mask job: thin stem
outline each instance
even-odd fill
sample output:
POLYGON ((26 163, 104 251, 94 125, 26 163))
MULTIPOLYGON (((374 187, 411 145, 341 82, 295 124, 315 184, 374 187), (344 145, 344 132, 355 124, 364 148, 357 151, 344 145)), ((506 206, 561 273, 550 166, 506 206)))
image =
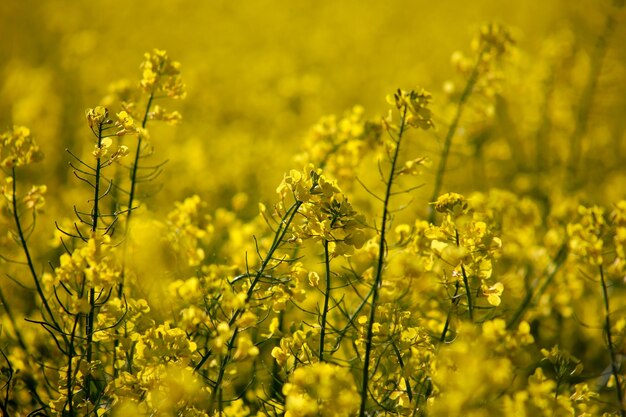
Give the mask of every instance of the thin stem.
POLYGON ((622 417, 626 417, 626 410, 624 402, 624 398, 621 384, 618 365, 611 327, 610 312, 609 300, 607 288, 602 265, 600 265, 599 268, 601 284, 602 288, 605 312, 605 328, 607 339, 607 343, 610 356, 612 373, 615 381, 616 394, 620 410, 620 414, 622 417))
POLYGON ((529 289, 525 297, 518 308, 507 323, 507 329, 509 330, 516 326, 521 319, 525 311, 535 302, 541 297, 560 269, 567 258, 568 250, 568 244, 564 243, 561 247, 552 261, 545 269, 543 275, 547 277, 541 285, 537 282, 529 289))
POLYGON ((473 316, 473 301, 471 295, 471 289, 469 283, 468 277, 467 275, 463 264, 461 264, 461 268, 464 286, 465 288, 466 296, 468 304, 468 313, 470 321, 473 321, 474 317, 473 316))
MULTIPOLYGON (((227 351, 220 362, 220 366, 215 384, 215 388, 211 395, 209 403, 209 409, 211 409, 217 397, 220 408, 221 406, 222 384, 226 368, 232 357, 232 350, 241 328, 235 325, 237 320, 245 310, 245 306, 251 298, 257 285, 263 276, 265 271, 269 264, 273 259, 274 254, 281 245, 285 237, 294 218, 303 202, 298 200, 288 209, 281 220, 279 227, 274 235, 274 239, 270 248, 260 267, 257 271, 247 291, 244 306, 239 308, 234 312, 229 321, 229 326, 233 327, 233 333, 227 343, 227 351)), ((202 358, 198 364, 194 367, 194 371, 198 371, 208 359, 211 354, 210 349, 202 358)))
POLYGON ((15 318, 2 290, 0 288, 0 301, 2 304, 8 317, 16 337, 17 342, 24 352, 28 356, 29 352, 25 342, 20 330, 16 323, 15 318))
MULTIPOLYGON (((130 221, 133 211, 133 204, 135 199, 137 184, 137 178, 142 145, 142 137, 139 133, 137 139, 137 144, 131 171, 128 205, 126 213, 125 237, 128 233, 130 221)), ((145 129, 148 119, 149 112, 154 98, 154 92, 152 91, 149 96, 148 100, 142 121, 141 128, 145 129)), ((122 274, 122 279, 118 287, 118 297, 121 298, 123 293, 123 289, 124 281, 123 283, 124 274, 122 274)), ((126 253, 126 243, 124 248, 126 253)))
MULTIPOLYGON (((97 230, 98 225, 99 211, 100 190, 101 164, 101 158, 97 156, 96 161, 96 166, 94 182, 94 204, 92 214, 92 230, 91 230, 94 235, 97 230)), ((99 124, 98 129, 98 139, 97 146, 99 150, 102 145, 102 124, 99 124)))
MULTIPOLYGON (((455 114, 446 135, 435 178, 435 183, 432 195, 429 201, 435 202, 441 190, 445 173, 450 150, 453 138, 455 134, 466 103, 472 92, 476 84, 480 72, 479 69, 482 59, 483 51, 481 51, 474 66, 457 105, 455 114)), ((433 204, 429 205, 428 222, 434 223, 436 214, 433 204)))
POLYGON ((324 304, 322 312, 320 327, 321 326, 320 332, 319 353, 319 361, 322 362, 325 360, 323 359, 325 341, 326 329, 327 316, 328 314, 331 286, 329 244, 328 240, 324 239, 324 248, 326 284, 326 287, 324 295, 324 304))
POLYGON ((389 213, 389 205, 393 183, 396 173, 396 167, 398 160, 401 142, 405 130, 406 124, 407 107, 405 106, 403 110, 398 136, 394 152, 391 161, 391 165, 387 182, 382 216, 377 266, 375 278, 372 288, 372 297, 370 313, 365 342, 365 352, 362 376, 361 399, 359 417, 365 417, 366 413, 365 411, 368 395, 369 373, 371 353, 373 346, 373 329, 379 292, 382 282, 383 269, 385 261, 386 237, 386 231, 389 213))
MULTIPOLYGON (((547 78, 543 83, 544 86, 543 93, 544 100, 541 106, 541 121, 535 135, 535 169, 538 174, 543 172, 548 164, 550 157, 545 154, 549 152, 550 146, 549 142, 550 136, 550 131, 552 128, 552 120, 550 112, 552 103, 555 93, 555 74, 556 70, 552 67, 547 78)), ((537 175, 537 181, 539 181, 539 175, 537 175)))
POLYGON ((597 39, 591 58, 591 68, 586 83, 582 92, 574 127, 570 141, 570 153, 567 166, 571 185, 576 185, 576 183, 582 151, 582 139, 587 132, 589 117, 600 74, 602 70, 604 60, 608 47, 608 42, 615 28, 616 22, 616 14, 611 12, 607 17, 603 31, 597 39))
MULTIPOLYGON (((86 360, 88 364, 91 364, 93 353, 93 348, 94 320, 96 315, 95 306, 95 288, 91 287, 89 294, 89 302, 90 308, 89 312, 87 316, 86 328, 87 338, 87 347, 86 360)), ((91 381, 91 375, 88 370, 85 377, 85 386, 86 398, 88 401, 92 401, 91 395, 91 391, 90 387, 91 381)))
POLYGON ((68 401, 69 409, 69 416, 74 416, 73 405, 73 388, 72 384, 74 377, 73 375, 72 362, 74 351, 74 343, 76 330, 79 320, 76 316, 74 322, 68 345, 68 350, 67 354, 68 358, 68 364, 66 378, 66 385, 68 401))
MULTIPOLYGON (((273 399, 277 398, 277 394, 281 394, 283 383, 282 379, 280 375, 280 365, 274 359, 272 367, 272 383, 270 387, 270 392, 268 396, 269 399, 273 399)), ((285 311, 281 310, 278 315, 278 330, 279 334, 283 334, 284 328, 284 312, 285 311)), ((280 339, 277 338, 276 343, 275 341, 274 346, 280 346, 280 339)))
MULTIPOLYGON (((137 176, 142 143, 142 138, 141 134, 138 134, 137 145, 131 172, 129 198, 127 216, 125 228, 127 234, 131 216, 133 211, 132 206, 134 202, 137 184, 137 176)), ((142 121, 141 129, 145 129, 148 121, 148 117, 151 106, 154 99, 154 91, 152 91, 149 96, 148 100, 142 121)))
POLYGON ((4 352, 4 351, 0 350, 0 354, 3 358, 7 364, 6 370, 4 370, 5 374, 8 374, 7 380, 4 387, 5 389, 6 387, 4 399, 0 405, 0 410, 3 416, 10 417, 10 414, 8 410, 8 405, 10 400, 10 396, 12 384, 12 382, 14 375, 14 371, 10 361, 4 352))
MULTIPOLYGON (((17 203, 17 195, 16 184, 17 182, 15 166, 12 166, 12 211, 17 230, 17 235, 23 251, 26 257, 28 267, 35 284, 36 290, 48 315, 50 320, 54 326, 55 329, 60 329, 60 327, 43 292, 37 272, 35 270, 33 261, 23 231, 20 218, 19 217, 17 203)), ((62 334, 64 339, 66 339, 65 335, 62 334)))
MULTIPOLYGON (((466 295, 468 306, 468 313, 470 321, 473 321, 473 301, 471 295, 471 290, 468 277, 465 269, 463 263, 461 263, 461 269, 466 295)), ((455 230, 455 234, 456 244, 458 248, 460 245, 460 241, 459 237, 458 230, 455 230)))
MULTIPOLYGON (((95 288, 91 287, 88 295, 90 308, 86 318, 85 328, 87 349, 86 356, 88 367, 91 363, 93 354, 93 344, 94 322, 96 313, 95 302, 95 288)), ((92 234, 95 239, 98 225, 99 211, 99 205, 100 195, 99 195, 102 164, 101 158, 97 156, 96 161, 94 196, 94 203, 92 215, 92 234)), ((91 394, 91 373, 87 372, 84 379, 84 388, 87 401, 92 401, 91 394)), ((98 149, 102 144, 102 124, 99 124, 98 131, 98 149)), ((96 245, 100 244, 96 241, 96 245)))
POLYGON ((126 217, 127 218, 125 228, 126 233, 129 227, 130 219, 133 211, 132 206, 134 202, 136 190, 137 182, 137 176, 140 154, 142 143, 142 138, 140 133, 137 140, 137 146, 131 171, 131 181, 129 195, 128 209, 126 217))
POLYGON ((440 338, 440 342, 445 342, 446 336, 449 329, 452 317, 453 309, 459 302, 459 298, 458 293, 460 286, 458 279, 455 283, 455 291, 453 296, 452 296, 450 309, 449 309, 440 338))
MULTIPOLYGON (((135 199, 139 162, 142 144, 142 139, 141 134, 138 134, 136 150, 131 170, 130 185, 128 204, 126 211, 126 222, 124 228, 124 237, 127 237, 129 229, 130 220, 133 210, 133 204, 135 199)), ((124 291, 124 286, 126 267, 125 262, 128 248, 127 239, 125 239, 123 249, 124 255, 122 269, 120 276, 120 281, 117 290, 117 295, 120 300, 123 297, 124 291)), ((148 119, 149 112, 154 98, 154 91, 151 91, 148 100, 142 121, 142 129, 145 129, 148 119)), ((119 340, 117 337, 114 342, 113 363, 115 364, 117 353, 117 349, 119 345, 119 340)), ((114 364, 114 375, 117 376, 118 371, 114 364)), ((129 368, 132 365, 128 364, 129 368)))

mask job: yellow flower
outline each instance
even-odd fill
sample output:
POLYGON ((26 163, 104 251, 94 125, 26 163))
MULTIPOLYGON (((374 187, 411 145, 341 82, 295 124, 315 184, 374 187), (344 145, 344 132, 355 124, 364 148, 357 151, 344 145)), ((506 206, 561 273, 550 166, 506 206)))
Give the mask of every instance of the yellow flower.
POLYGON ((282 387, 285 395, 286 416, 299 417, 312 417, 320 415, 331 417, 347 417, 353 415, 356 411, 360 402, 360 397, 349 369, 326 363, 317 363, 297 368, 291 376, 290 381, 282 387))
POLYGON ((277 346, 273 348, 271 352, 271 356, 275 359, 278 364, 282 366, 286 363, 289 356, 287 352, 280 347, 277 346))
POLYGON ((39 186, 33 186, 26 196, 23 199, 24 202, 27 208, 37 210, 43 207, 45 200, 43 196, 47 190, 47 185, 41 185, 39 186))
POLYGON ((308 274, 308 279, 309 283, 312 287, 316 287, 319 285, 320 277, 318 273, 313 271, 308 274))
POLYGON ((137 132, 132 116, 125 111, 122 111, 116 114, 118 119, 114 126, 119 129, 116 133, 117 136, 122 136, 128 134, 136 134, 137 132))
POLYGON ((108 109, 102 106, 98 106, 95 108, 91 108, 86 110, 86 117, 89 127, 92 129, 101 125, 105 124, 108 120, 108 109))
POLYGON ((447 193, 438 197, 437 201, 435 203, 435 208, 438 212, 445 213, 447 212, 457 214, 465 214, 469 211, 469 207, 468 203, 466 199, 463 195, 456 193, 447 193))
POLYGON ((483 295, 487 296, 487 300, 490 305, 495 306, 499 306, 501 302, 501 296, 503 292, 504 288, 503 283, 498 282, 493 285, 487 288, 483 288, 483 295))
POLYGON ((93 156, 97 159, 104 157, 108 152, 109 147, 112 145, 112 139, 108 137, 101 139, 99 147, 97 143, 94 147, 94 151, 92 153, 93 156))

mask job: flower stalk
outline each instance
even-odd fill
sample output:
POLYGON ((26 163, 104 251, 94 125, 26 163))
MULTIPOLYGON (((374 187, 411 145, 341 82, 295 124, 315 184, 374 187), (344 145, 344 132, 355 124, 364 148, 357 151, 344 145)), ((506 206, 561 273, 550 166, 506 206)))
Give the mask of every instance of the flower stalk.
POLYGON ((400 149, 406 126, 408 106, 405 104, 402 110, 400 125, 397 137, 394 141, 395 148, 391 160, 391 166, 389 170, 389 175, 386 184, 386 189, 383 204, 383 211, 382 215, 375 278, 372 285, 371 304, 365 339, 365 349, 363 362, 362 379, 362 384, 360 393, 361 399, 359 411, 359 417, 366 417, 366 410, 370 372, 371 355, 373 347, 373 332, 376 315, 376 310, 380 289, 382 285, 383 274, 385 262, 386 240, 387 224, 388 226, 390 208, 389 208, 394 180, 397 175, 396 171, 396 167, 400 153, 400 149))

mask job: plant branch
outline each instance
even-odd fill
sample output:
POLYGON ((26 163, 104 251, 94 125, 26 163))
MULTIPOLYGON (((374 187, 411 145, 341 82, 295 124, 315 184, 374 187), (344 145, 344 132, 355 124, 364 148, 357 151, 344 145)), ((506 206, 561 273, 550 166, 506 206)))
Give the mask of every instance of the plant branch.
MULTIPOLYGON (((435 185, 429 202, 435 202, 441 190, 448 160, 453 138, 455 134, 466 103, 470 96, 476 84, 480 73, 479 69, 482 58, 483 52, 482 50, 478 56, 475 64, 470 75, 457 105, 455 114, 447 132, 444 143, 435 178, 435 185)), ((429 207, 428 219, 429 223, 434 223, 436 212, 433 205, 431 203, 429 207)))
POLYGON ((386 242, 385 242, 389 213, 389 207, 392 189, 396 171, 396 167, 399 156, 401 143, 406 127, 407 106, 405 105, 403 109, 401 121, 397 139, 395 142, 395 149, 391 161, 391 165, 386 186, 386 191, 384 200, 378 252, 378 259, 375 278, 372 288, 372 292, 371 305, 365 341, 365 352, 362 375, 361 398, 359 417, 365 417, 366 413, 365 409, 367 404, 370 362, 373 345, 373 329, 380 287, 382 286, 382 278, 385 261, 386 242))

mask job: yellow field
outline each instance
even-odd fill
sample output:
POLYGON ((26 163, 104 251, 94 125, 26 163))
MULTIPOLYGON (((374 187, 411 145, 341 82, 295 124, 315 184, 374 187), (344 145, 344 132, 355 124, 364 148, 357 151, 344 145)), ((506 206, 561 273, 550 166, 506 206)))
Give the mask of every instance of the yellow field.
POLYGON ((626 416, 624 358, 626 354, 626 56, 623 0, 477 2, 367 1, 220 1, 91 2, 7 0, 0 7, 0 204, 0 413, 4 416, 512 416, 626 416))

